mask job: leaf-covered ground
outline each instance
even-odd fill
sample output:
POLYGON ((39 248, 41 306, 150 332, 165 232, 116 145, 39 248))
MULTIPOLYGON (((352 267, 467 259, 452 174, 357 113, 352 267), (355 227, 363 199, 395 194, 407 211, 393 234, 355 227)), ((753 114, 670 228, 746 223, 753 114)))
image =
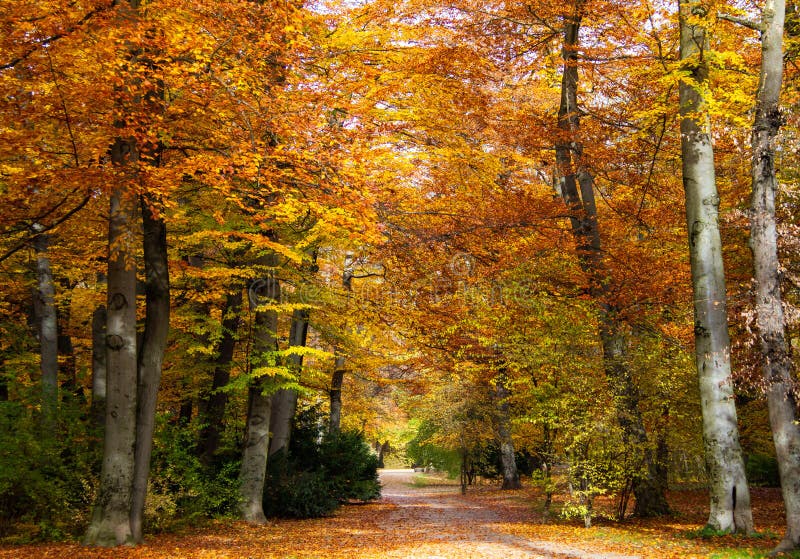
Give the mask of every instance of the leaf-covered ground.
POLYGON ((542 522, 541 495, 533 489, 505 492, 489 485, 472 489, 463 497, 456 486, 403 471, 387 471, 383 474, 384 496, 379 503, 347 506, 331 518, 300 521, 280 520, 263 527, 254 527, 242 523, 220 522, 175 534, 151 535, 146 544, 135 548, 93 549, 70 543, 0 547, 0 559, 111 559, 375 559, 520 559, 549 557, 560 558, 629 558, 760 557, 775 545, 782 530, 782 507, 778 490, 753 489, 754 513, 761 536, 754 538, 726 537, 700 538, 698 533, 706 518, 706 495, 702 492, 677 492, 670 496, 672 506, 681 513, 672 518, 619 523, 599 520, 588 530, 581 523, 558 520, 542 522))

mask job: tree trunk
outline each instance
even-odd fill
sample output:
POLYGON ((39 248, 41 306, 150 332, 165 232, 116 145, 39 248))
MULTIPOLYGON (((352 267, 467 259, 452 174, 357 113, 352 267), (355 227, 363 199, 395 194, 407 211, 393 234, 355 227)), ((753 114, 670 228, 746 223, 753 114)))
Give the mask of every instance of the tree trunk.
POLYGON ((510 393, 507 384, 507 380, 504 374, 498 377, 496 384, 497 420, 497 428, 498 440, 500 444, 500 454, 503 478, 502 489, 507 490, 522 488, 517 468, 515 454, 515 450, 509 426, 510 421, 508 400, 510 393))
POLYGON ((105 341, 107 314, 105 305, 99 305, 92 314, 92 391, 91 414, 94 425, 101 432, 105 422, 106 400, 106 371, 107 350, 105 341))
POLYGON ((681 144, 687 223, 694 301, 696 361, 699 379, 706 461, 710 488, 710 514, 708 524, 711 529, 727 532, 752 532, 753 528, 750 500, 739 439, 730 363, 730 344, 727 321, 726 291, 718 219, 719 198, 716 187, 713 150, 708 111, 702 92, 708 87, 708 67, 705 55, 709 43, 704 26, 691 24, 689 17, 705 17, 707 9, 697 0, 680 0, 680 58, 684 69, 689 72, 692 82, 680 82, 681 144))
POLYGON ((156 217, 148 201, 142 196, 141 201, 145 274, 145 292, 146 310, 144 336, 138 359, 138 402, 136 428, 135 472, 130 516, 132 534, 135 542, 142 542, 142 523, 151 459, 157 397, 162 371, 163 358, 169 332, 170 308, 169 274, 167 250, 166 227, 163 217, 156 217))
MULTIPOLYGON (((336 347, 334 353, 336 354, 329 395, 330 407, 329 432, 336 433, 340 432, 342 401, 342 391, 344 376, 346 372, 346 358, 339 347, 336 347)), ((352 291, 352 287, 353 271, 351 266, 352 262, 352 257, 349 253, 345 258, 342 280, 343 287, 349 296, 352 291)))
MULTIPOLYGON (((270 422, 272 434, 270 445, 269 455, 271 456, 283 450, 288 451, 292 422, 295 414, 298 395, 296 389, 281 389, 272 396, 272 413, 270 422)), ((304 308, 293 311, 289 337, 289 347, 302 347, 306 346, 308 328, 309 314, 304 308)), ((302 367, 303 355, 290 355, 289 360, 292 373, 298 377, 302 367)))
MULTIPOLYGON (((9 399, 8 385, 8 381, 4 370, 0 373, 0 402, 7 402, 9 399)), ((4 369, 5 360, 4 357, 0 356, 0 369, 4 369)))
POLYGON ((798 427, 790 358, 786 335, 780 283, 780 264, 778 259, 775 208, 777 184, 774 162, 774 144, 781 122, 779 103, 783 69, 782 39, 785 15, 785 0, 767 0, 763 10, 762 59, 751 145, 753 150, 750 246, 753 254, 757 327, 762 357, 763 376, 767 387, 767 399, 786 515, 786 535, 775 551, 788 551, 800 547, 800 431, 798 427))
MULTIPOLYGON (((192 421, 194 406, 194 399, 190 396, 186 396, 180 400, 178 415, 178 425, 187 426, 192 421)), ((188 384, 185 380, 181 382, 185 394, 190 390, 188 384)))
POLYGON ((564 63, 558 125, 565 135, 556 144, 556 159, 559 175, 558 191, 571 213, 570 219, 580 265, 588 277, 590 294, 598 306, 599 334, 603 350, 604 371, 614 398, 616 414, 627 446, 641 453, 642 472, 635 476, 633 490, 636 497, 635 514, 639 516, 655 516, 670 513, 662 485, 657 482, 657 468, 638 406, 640 396, 626 363, 626 341, 615 303, 611 301, 612 285, 610 274, 603 262, 598 220, 592 177, 583 163, 583 147, 577 139, 580 126, 580 112, 577 105, 579 32, 582 19, 583 0, 576 0, 574 15, 565 18, 562 56, 564 63))
POLYGON ((341 428, 342 391, 343 382, 345 373, 345 357, 340 356, 335 359, 334 371, 332 376, 329 394, 330 409, 329 428, 329 433, 339 433, 341 428))
MULTIPOLYGON (((62 400, 66 401, 69 398, 75 398, 78 403, 85 403, 85 395, 82 387, 78 384, 77 374, 75 350, 69 330, 69 326, 71 318, 70 301, 68 300, 62 304, 62 310, 57 312, 57 322, 58 328, 57 345, 58 353, 61 358, 59 362, 59 375, 62 380, 62 400)), ((70 289, 68 285, 64 289, 70 289)))
POLYGON ((211 389, 205 396, 205 403, 202 407, 202 426, 199 437, 198 448, 200 461, 205 466, 210 466, 213 462, 214 456, 219 446, 222 423, 228 400, 227 392, 220 390, 230 382, 230 372, 240 321, 240 313, 242 302, 242 294, 241 289, 236 292, 228 294, 222 312, 222 337, 219 344, 217 356, 215 360, 211 389))
POLYGON ((276 337, 277 325, 277 313, 273 310, 259 310, 260 305, 273 303, 279 299, 279 285, 277 280, 270 277, 255 280, 248 290, 251 308, 255 308, 255 323, 253 329, 253 354, 251 358, 252 373, 255 377, 249 391, 245 442, 240 476, 242 500, 240 508, 243 520, 259 525, 266 522, 262 503, 269 447, 269 436, 271 409, 271 395, 266 393, 269 388, 268 378, 258 369, 274 364, 274 353, 277 349, 276 337))
MULTIPOLYGON (((134 456, 136 420, 137 361, 136 342, 136 271, 134 263, 135 250, 131 245, 131 231, 135 213, 131 200, 127 199, 120 188, 112 192, 109 226, 109 241, 107 303, 107 392, 103 459, 99 487, 92 520, 84 540, 85 544, 107 546, 133 543, 130 521, 130 508, 134 469, 134 456)), ((112 160, 117 165, 123 165, 136 153, 132 143, 118 139, 112 149, 112 160)))
POLYGON ((552 466, 554 459, 554 451, 553 436, 550 427, 548 423, 543 423, 543 441, 541 453, 542 459, 542 475, 544 487, 545 498, 544 507, 543 505, 545 521, 549 518, 553 495, 552 472, 552 466))
POLYGON ((49 236, 42 234, 36 237, 34 244, 37 260, 37 294, 36 305, 37 325, 41 356, 40 367, 42 375, 42 415, 43 425, 47 433, 52 433, 55 425, 58 395, 58 337, 57 314, 55 304, 55 289, 48 252, 49 244, 49 236))

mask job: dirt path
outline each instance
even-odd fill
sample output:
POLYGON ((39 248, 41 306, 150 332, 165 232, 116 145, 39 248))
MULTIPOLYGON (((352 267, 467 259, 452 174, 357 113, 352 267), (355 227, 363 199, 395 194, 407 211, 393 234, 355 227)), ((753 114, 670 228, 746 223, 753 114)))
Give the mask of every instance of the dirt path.
MULTIPOLYGON (((179 533, 153 534, 144 545, 106 549, 82 547, 78 542, 6 546, 0 546, 0 559, 545 559, 633 559, 637 556, 591 550, 592 541, 570 542, 567 534, 544 540, 532 530, 529 536, 517 535, 509 531, 530 521, 519 519, 519 501, 512 495, 497 496, 496 492, 487 492, 483 497, 474 491, 463 497, 457 485, 440 483, 430 477, 422 484, 414 484, 415 474, 410 470, 386 470, 381 473, 384 497, 376 503, 347 506, 331 517, 303 520, 277 520, 256 527, 242 522, 218 521, 179 533)), ((667 555, 656 553, 647 557, 663 557, 667 555)))
POLYGON ((481 505, 461 496, 457 485, 437 485, 417 487, 413 485, 414 473, 410 470, 385 470, 380 474, 383 487, 383 499, 395 506, 378 523, 381 529, 392 535, 392 539, 409 542, 407 546, 387 552, 385 557, 395 559, 531 559, 554 558, 607 559, 634 559, 635 555, 599 554, 563 543, 529 540, 500 532, 497 525, 503 521, 501 511, 481 505))

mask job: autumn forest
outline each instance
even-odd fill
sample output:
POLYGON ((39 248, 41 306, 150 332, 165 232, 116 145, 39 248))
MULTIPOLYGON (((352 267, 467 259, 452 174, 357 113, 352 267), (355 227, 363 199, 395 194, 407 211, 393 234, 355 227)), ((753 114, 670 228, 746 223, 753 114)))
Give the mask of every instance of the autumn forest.
MULTIPOLYGON (((528 0, 521 2, 462 0, 6 0, 0 8, 0 551, 33 542, 73 541, 82 549, 140 545, 154 535, 222 521, 248 538, 282 518, 370 522, 370 512, 341 512, 341 506, 390 507, 381 496, 382 468, 414 468, 476 500, 512 495, 554 529, 682 517, 686 492, 699 496, 704 536, 753 538, 760 533, 759 488, 771 487, 780 526, 768 547, 787 554, 800 549, 800 433, 795 372, 800 346, 800 8, 783 0, 528 0)), ((309 557, 298 548, 275 551, 273 557, 309 557)))

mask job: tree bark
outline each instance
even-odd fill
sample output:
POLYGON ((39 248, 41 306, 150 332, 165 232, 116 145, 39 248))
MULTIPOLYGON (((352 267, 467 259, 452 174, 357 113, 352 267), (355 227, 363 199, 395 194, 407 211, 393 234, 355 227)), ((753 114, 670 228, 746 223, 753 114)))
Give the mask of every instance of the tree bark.
POLYGON ((565 18, 562 57, 564 62, 558 125, 564 136, 556 143, 556 161, 559 172, 558 191, 571 213, 570 219, 580 265, 588 277, 590 294, 598 306, 599 334, 603 351, 604 372, 614 397, 615 410, 626 444, 641 453, 642 469, 633 480, 633 492, 636 497, 635 514, 642 517, 662 515, 670 512, 662 484, 657 481, 657 467, 638 405, 640 396, 626 362, 626 340, 615 303, 611 300, 612 280, 602 258, 602 249, 592 175, 587 170, 583 161, 583 148, 578 137, 580 126, 580 111, 577 105, 579 37, 584 0, 576 0, 573 15, 565 18))
POLYGON ((36 237, 34 244, 37 260, 37 298, 36 303, 37 327, 40 346, 40 362, 42 394, 42 416, 43 426, 47 433, 52 433, 55 424, 58 398, 58 336, 57 313, 55 303, 55 287, 48 252, 50 239, 48 235, 41 234, 36 237))
POLYGON ((691 82, 681 81, 679 88, 680 101, 682 165, 694 302, 696 361, 699 379, 705 450, 710 490, 710 511, 708 526, 715 530, 727 532, 753 532, 753 524, 749 495, 739 438, 730 363, 730 344, 727 321, 726 293, 718 217, 719 198, 716 186, 713 149, 707 105, 703 96, 708 84, 708 66, 705 56, 709 42, 704 26, 694 24, 695 18, 704 18, 706 8, 697 0, 680 0, 680 58, 684 69, 690 73, 691 82))
POLYGON ((789 349, 787 344, 780 281, 780 264, 778 259, 775 202, 778 187, 774 162, 774 145, 781 122, 779 103, 783 69, 782 41, 785 15, 785 0, 767 0, 763 8, 762 23, 762 59, 752 135, 752 189, 750 245, 753 256, 757 318, 756 323, 762 358, 762 370, 766 386, 770 420, 776 452, 786 515, 786 535, 774 551, 787 551, 800 548, 800 431, 798 427, 789 349))
POLYGON ((0 402, 6 402, 9 400, 8 381, 4 370, 5 362, 5 358, 2 356, 0 356, 0 370, 3 370, 0 373, 0 402))
MULTIPOLYGON (((136 439, 136 417, 137 363, 136 340, 136 271, 134 263, 134 250, 131 244, 131 232, 135 211, 130 200, 126 198, 123 189, 118 188, 112 192, 109 226, 109 241, 106 345, 108 370, 104 446, 100 482, 92 520, 84 540, 87 545, 109 546, 133 543, 130 521, 130 508, 134 469, 134 450, 136 439)), ((118 165, 124 165, 136 154, 132 142, 118 139, 112 148, 112 161, 118 165)))
POLYGON ((510 393, 507 384, 507 379, 503 373, 496 379, 497 423, 497 429, 498 439, 500 446, 500 454, 503 478, 502 489, 506 490, 519 489, 522 487, 516 463, 515 450, 509 426, 510 421, 508 400, 510 393))
MULTIPOLYGON (((346 358, 339 347, 335 347, 335 357, 334 370, 332 376, 329 394, 330 409, 329 426, 329 432, 334 433, 340 433, 342 402, 342 390, 344 378, 346 371, 346 358)), ((352 291, 352 287, 353 271, 351 266, 352 262, 352 257, 349 253, 345 258, 344 268, 342 278, 342 285, 349 296, 352 291)))
POLYGON ((156 217, 148 200, 142 197, 141 203, 145 273, 145 294, 146 310, 144 336, 138 356, 138 387, 136 429, 135 470, 130 518, 134 542, 142 542, 142 524, 152 449, 157 397, 162 371, 163 358, 169 332, 170 308, 169 273, 167 250, 166 227, 163 217, 156 217))
MULTIPOLYGON (((57 343, 58 353, 61 358, 59 362, 59 375, 62 380, 62 400, 66 400, 69 398, 74 398, 80 403, 85 403, 85 395, 82 387, 78 384, 75 351, 71 336, 69 332, 69 326, 71 318, 70 301, 71 297, 61 305, 62 310, 57 310, 57 322, 58 330, 57 343)), ((63 287, 71 291, 70 286, 61 284, 63 287)))
POLYGON ((255 309, 255 320, 252 334, 253 338, 252 373, 255 377, 249 390, 245 442, 240 476, 242 501, 240 508, 242 518, 249 523, 262 524, 266 522, 262 503, 268 456, 271 407, 271 395, 266 393, 270 386, 269 380, 259 369, 274 363, 274 353, 277 349, 277 312, 273 310, 262 310, 260 306, 273 303, 279 299, 279 283, 274 277, 268 277, 255 280, 248 290, 251 308, 255 309))
MULTIPOLYGON (((269 454, 271 456, 281 451, 288 451, 292 422, 295 414, 298 395, 296 389, 280 389, 272 396, 272 408, 270 424, 272 433, 269 454)), ((306 309, 298 309, 293 312, 289 337, 289 347, 302 347, 306 346, 308 328, 309 314, 306 309)), ((298 377, 302 368, 303 355, 290 355, 289 362, 292 373, 298 377)))
POLYGON ((105 341, 107 314, 105 305, 99 305, 92 314, 92 390, 91 413, 95 427, 101 432, 105 422, 106 398, 107 350, 105 341))
POLYGON ((329 393, 330 414, 329 421, 329 433, 339 433, 341 428, 342 391, 343 382, 345 373, 345 356, 340 356, 336 358, 329 393))
POLYGON ((199 459, 204 466, 210 466, 213 462, 214 456, 219 447, 222 422, 229 395, 221 389, 230 382, 230 373, 240 321, 240 313, 242 302, 242 294, 241 289, 236 292, 227 294, 222 313, 222 334, 214 364, 214 369, 210 391, 205 396, 205 404, 201 406, 202 412, 201 420, 202 426, 198 440, 199 459))

